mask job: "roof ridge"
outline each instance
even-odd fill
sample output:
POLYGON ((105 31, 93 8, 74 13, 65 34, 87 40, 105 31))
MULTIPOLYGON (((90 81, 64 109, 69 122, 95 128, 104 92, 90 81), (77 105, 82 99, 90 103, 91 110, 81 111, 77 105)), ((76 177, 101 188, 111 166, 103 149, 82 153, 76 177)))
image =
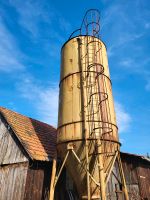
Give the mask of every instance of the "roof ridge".
POLYGON ((56 156, 56 143, 57 135, 56 128, 55 128, 50 125, 35 119, 26 116, 19 113, 0 106, 0 112, 7 122, 11 128, 11 129, 18 139, 31 159, 43 161, 50 161, 50 159, 56 156), (36 150, 37 146, 41 154, 40 158, 36 153, 36 150))
POLYGON ((52 125, 51 125, 47 123, 34 118, 28 116, 20 113, 11 109, 5 108, 7 107, 0 106, 0 110, 1 108, 12 112, 16 114, 30 119, 44 124, 49 126, 55 129, 58 129, 52 125))

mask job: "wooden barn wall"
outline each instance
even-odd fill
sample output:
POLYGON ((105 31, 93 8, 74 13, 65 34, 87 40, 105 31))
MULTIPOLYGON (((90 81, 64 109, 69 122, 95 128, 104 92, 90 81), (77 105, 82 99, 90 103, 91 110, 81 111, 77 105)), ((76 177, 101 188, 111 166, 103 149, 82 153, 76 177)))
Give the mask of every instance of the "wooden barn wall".
POLYGON ((70 200, 70 199, 67 192, 66 179, 66 170, 65 168, 62 172, 60 180, 59 178, 56 186, 55 196, 55 200, 70 200))
POLYGON ((139 200, 143 199, 144 200, 150 200, 150 162, 147 161, 141 158, 136 156, 132 156, 127 154, 122 154, 122 163, 124 171, 126 182, 127 184, 130 197, 130 199, 134 199, 139 200))
POLYGON ((141 196, 144 200, 150 199, 150 164, 148 168, 148 165, 143 165, 138 167, 139 183, 140 190, 141 196))
MULTIPOLYGON (((129 194, 129 199, 132 200, 150 200, 150 162, 147 161, 139 157, 135 156, 131 156, 127 154, 121 154, 122 159, 122 163, 126 181, 129 194)), ((116 162, 107 185, 107 200, 125 200, 125 198, 122 192, 122 188, 120 183, 121 181, 120 172, 119 174, 118 166, 117 162, 116 162)), ((67 182, 68 191, 70 191, 74 194, 76 193, 75 186, 72 190, 72 187, 68 188, 69 184, 67 182)), ((76 198, 73 199, 77 199, 79 198, 75 197, 76 195, 72 195, 76 198)), ((69 200, 68 196, 67 194, 66 199, 69 200)), ((63 199, 59 198, 57 198, 61 200, 63 199)), ((68 178, 71 179, 71 177, 68 178)), ((64 181, 63 184, 65 184, 64 181)), ((65 189, 64 192, 65 194, 65 189)))
POLYGON ((27 161, 27 159, 19 148, 17 144, 14 140, 11 133, 10 134, 10 130, 8 130, 7 125, 4 120, 3 120, 0 115, 0 165, 12 163, 17 163, 27 161))
MULTIPOLYGON (((33 162, 35 163, 30 163, 27 174, 26 185, 25 187, 24 200, 49 200, 50 181, 51 177, 52 164, 48 162, 33 162)), ((65 187, 66 187, 65 183, 66 179, 65 170, 63 170, 62 174, 56 186, 55 195, 55 200, 67 200, 66 195, 66 191, 65 187)))
POLYGON ((107 199, 110 200, 125 200, 124 193, 123 195, 122 188, 120 187, 121 179, 120 173, 118 169, 119 169, 118 163, 116 161, 114 166, 108 182, 107 185, 107 199))
POLYGON ((25 188, 27 172, 28 167, 28 163, 19 163, 17 164, 5 165, 1 167, 0 168, 0 200, 23 200, 25 188))
MULTIPOLYGON (((49 162, 25 162, 23 163, 19 163, 4 165, 0 167, 0 200, 49 200, 49 194, 50 184, 51 174, 52 164, 49 162)), ((69 199, 66 192, 66 177, 65 170, 63 170, 61 177, 58 182, 56 187, 55 194, 55 200, 65 200, 69 199)))
POLYGON ((33 162, 35 163, 30 163, 30 166, 27 173, 27 177, 25 189, 24 200, 48 200, 49 194, 50 183, 51 171, 51 163, 45 162, 46 163, 38 162, 33 162))

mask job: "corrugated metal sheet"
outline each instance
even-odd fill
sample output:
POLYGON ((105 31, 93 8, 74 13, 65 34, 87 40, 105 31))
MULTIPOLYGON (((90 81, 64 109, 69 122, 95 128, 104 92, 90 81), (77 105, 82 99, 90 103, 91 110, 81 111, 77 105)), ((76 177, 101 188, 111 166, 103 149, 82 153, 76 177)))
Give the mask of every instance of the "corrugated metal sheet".
POLYGON ((51 157, 52 158, 56 156, 56 129, 49 125, 44 123, 22 115, 4 108, 0 107, 0 111, 1 113, 4 117, 21 143, 31 158, 36 160, 45 161, 49 161, 51 157))

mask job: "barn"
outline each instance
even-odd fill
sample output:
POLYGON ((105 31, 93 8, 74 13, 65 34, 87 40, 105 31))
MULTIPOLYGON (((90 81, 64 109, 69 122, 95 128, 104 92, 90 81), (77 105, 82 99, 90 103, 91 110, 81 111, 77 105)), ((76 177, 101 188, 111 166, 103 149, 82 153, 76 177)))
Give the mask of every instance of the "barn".
MULTIPOLYGON (((22 115, 2 107, 0 107, 0 182, 0 200, 49 200, 50 186, 52 167, 52 161, 56 156, 56 129, 48 124, 39 121, 22 115)), ((147 157, 126 153, 121 153, 121 158, 130 199, 135 200, 150 200, 150 161, 147 157)), ((55 196, 55 200, 78 200, 75 186, 66 169, 64 168, 56 187, 55 196)), ((109 182, 109 190, 114 192, 107 198, 111 200, 120 200, 119 195, 120 191, 115 187, 119 182, 114 169, 109 182)), ((57 168, 62 165, 58 157, 57 164, 57 168)))
MULTIPOLYGON (((49 199, 49 193, 51 173, 51 163, 52 159, 56 156, 56 129, 53 127, 44 123, 22 115, 4 108, 0 107, 0 171, 0 200, 39 200, 43 199, 45 200, 49 199)), ((57 196, 59 197, 59 192, 57 196)))

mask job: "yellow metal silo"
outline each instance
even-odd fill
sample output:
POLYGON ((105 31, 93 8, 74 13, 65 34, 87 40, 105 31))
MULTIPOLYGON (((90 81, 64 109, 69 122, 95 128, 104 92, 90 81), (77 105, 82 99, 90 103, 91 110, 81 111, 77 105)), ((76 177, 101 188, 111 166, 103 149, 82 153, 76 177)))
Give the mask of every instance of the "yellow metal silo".
MULTIPOLYGON (((82 199, 86 199, 90 200, 95 199, 99 199, 106 200, 106 186, 115 161, 119 155, 120 145, 118 138, 118 129, 116 123, 116 119, 113 100, 111 83, 110 79, 106 49, 105 44, 98 38, 99 26, 98 10, 91 10, 86 13, 81 26, 80 34, 74 37, 72 37, 63 45, 61 53, 61 71, 60 82, 59 105, 58 125, 57 146, 58 152, 63 161, 62 168, 65 164, 77 188, 81 200, 82 199), (89 13, 93 13, 96 20, 88 22, 87 18, 89 13), (82 32, 83 28, 85 33, 83 36, 82 32)), ((126 199, 128 199, 125 182, 123 178, 123 183, 126 199)), ((56 182, 60 174, 60 172, 54 181, 56 182)))

